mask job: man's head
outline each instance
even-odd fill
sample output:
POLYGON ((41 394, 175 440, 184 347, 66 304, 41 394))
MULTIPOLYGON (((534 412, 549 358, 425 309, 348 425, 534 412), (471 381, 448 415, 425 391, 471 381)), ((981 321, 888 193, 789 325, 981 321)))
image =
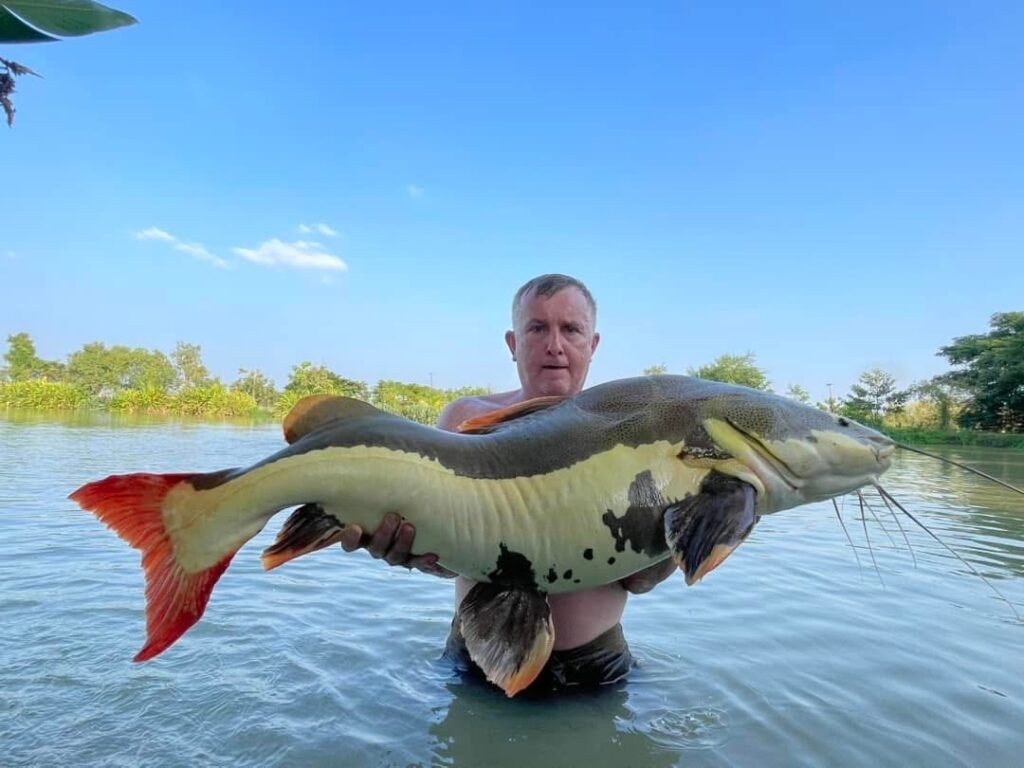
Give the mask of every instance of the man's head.
POLYGON ((515 293, 512 309, 513 329, 505 333, 505 339, 516 363, 524 397, 529 398, 547 395, 573 395, 583 388, 591 360, 600 338, 596 330, 596 303, 585 285, 574 278, 559 274, 546 274, 530 280, 515 293))

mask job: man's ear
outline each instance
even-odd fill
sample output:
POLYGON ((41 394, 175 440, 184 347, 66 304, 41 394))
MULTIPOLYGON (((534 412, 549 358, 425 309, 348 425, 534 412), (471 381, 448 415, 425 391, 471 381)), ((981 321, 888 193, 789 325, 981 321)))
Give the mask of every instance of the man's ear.
POLYGON ((598 346, 600 339, 600 335, 598 332, 594 332, 591 344, 591 355, 595 352, 598 346))
POLYGON ((515 360, 516 346, 516 340, 514 332, 512 330, 508 330, 505 334, 505 340, 508 347, 512 355, 512 359, 515 360))

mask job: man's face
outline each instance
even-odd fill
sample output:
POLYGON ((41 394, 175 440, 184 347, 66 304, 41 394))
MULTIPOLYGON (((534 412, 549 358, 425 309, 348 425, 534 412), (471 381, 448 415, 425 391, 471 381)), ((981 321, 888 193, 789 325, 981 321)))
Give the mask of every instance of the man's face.
POLYGON ((516 361, 524 396, 528 398, 550 395, 572 395, 578 393, 584 385, 592 356, 599 342, 599 335, 594 330, 590 308, 583 294, 575 286, 560 290, 550 298, 528 294, 521 300, 515 318, 515 329, 506 333, 506 341, 516 361))

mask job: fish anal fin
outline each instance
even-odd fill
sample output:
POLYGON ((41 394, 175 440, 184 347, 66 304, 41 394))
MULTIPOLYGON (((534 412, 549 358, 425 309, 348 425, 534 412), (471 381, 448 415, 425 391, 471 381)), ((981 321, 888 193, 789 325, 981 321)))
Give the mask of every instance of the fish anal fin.
POLYGON ((548 408, 557 404, 568 398, 568 396, 560 395, 552 395, 533 398, 522 402, 488 412, 461 422, 456 428, 457 433, 478 433, 488 431, 499 424, 548 408))
POLYGON ((285 439, 290 444, 322 426, 339 419, 382 414, 384 412, 370 404, 358 399, 335 395, 310 395, 299 400, 288 413, 282 424, 285 439))
POLYGON ((458 617, 459 627, 470 657, 483 672, 488 680, 502 689, 511 698, 529 686, 543 670, 551 654, 554 643, 554 629, 546 596, 533 589, 511 588, 489 583, 478 583, 470 591, 459 606, 458 617))
POLYGON ((334 516, 328 513, 319 505, 310 503, 300 507, 291 514, 276 537, 274 544, 264 550, 261 556, 261 560, 264 570, 271 570, 295 558, 318 550, 340 541, 345 525, 334 516))
POLYGON ((713 472, 703 483, 700 492, 666 508, 664 517, 665 535, 673 558, 684 573, 686 584, 692 585, 716 568, 746 539, 759 518, 755 513, 756 494, 752 486, 738 479, 713 472))

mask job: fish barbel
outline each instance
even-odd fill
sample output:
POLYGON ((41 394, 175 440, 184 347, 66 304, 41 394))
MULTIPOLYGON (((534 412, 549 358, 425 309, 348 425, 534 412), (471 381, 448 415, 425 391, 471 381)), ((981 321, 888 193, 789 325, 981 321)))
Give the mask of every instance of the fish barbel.
POLYGON ((373 531, 390 511, 415 525, 417 551, 437 553, 443 567, 479 582, 461 604, 458 619, 471 657, 510 697, 530 684, 545 664, 555 641, 546 595, 611 583, 672 556, 691 584, 721 563, 750 533, 759 516, 851 492, 879 480, 897 445, 884 435, 841 417, 769 393, 687 377, 665 375, 611 381, 566 398, 538 398, 465 422, 457 434, 422 425, 349 398, 316 396, 300 401, 284 421, 288 446, 252 466, 209 473, 116 475, 82 486, 70 496, 141 552, 147 585, 147 641, 136 657, 137 662, 160 654, 200 618, 215 584, 237 551, 283 509, 299 506, 262 558, 266 569, 337 542, 347 524, 373 531), (512 638, 499 627, 516 627, 512 638))

